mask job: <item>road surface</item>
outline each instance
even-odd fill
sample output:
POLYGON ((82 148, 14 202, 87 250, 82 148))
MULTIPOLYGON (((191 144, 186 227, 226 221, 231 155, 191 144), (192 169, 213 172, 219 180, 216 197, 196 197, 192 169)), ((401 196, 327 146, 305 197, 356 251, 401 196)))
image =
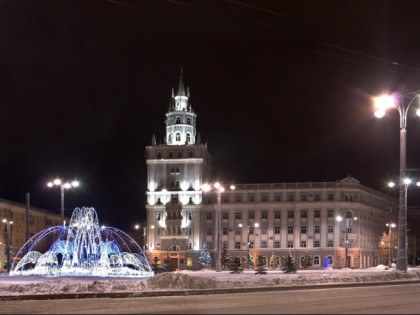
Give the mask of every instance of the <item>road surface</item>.
POLYGON ((420 313, 420 284, 406 284, 402 285, 325 289, 290 291, 278 291, 259 293, 227 294, 188 296, 179 296, 143 298, 93 298, 69 300, 47 300, 1 301, 0 313, 31 314, 46 314, 50 313, 61 314, 107 314, 141 313, 150 314, 262 314, 367 314, 399 314, 420 313))

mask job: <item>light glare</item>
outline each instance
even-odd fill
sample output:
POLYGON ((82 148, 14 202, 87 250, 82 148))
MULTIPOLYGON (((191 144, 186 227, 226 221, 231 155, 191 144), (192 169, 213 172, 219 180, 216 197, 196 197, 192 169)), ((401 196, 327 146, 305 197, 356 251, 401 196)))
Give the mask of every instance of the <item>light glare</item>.
POLYGON ((336 220, 340 222, 340 220, 341 222, 343 218, 341 216, 337 216, 336 219, 336 220))
POLYGON ((411 182, 412 181, 408 178, 405 178, 403 181, 403 182, 405 185, 409 185, 411 182))
POLYGON ((49 182, 48 181, 47 186, 51 188, 53 185, 53 183, 52 182, 49 182))
POLYGON ((61 184, 61 180, 59 179, 55 179, 53 183, 56 185, 60 185, 61 184))
POLYGON ((75 179, 72 183, 73 188, 74 187, 78 187, 79 186, 79 182, 76 180, 75 179))
POLYGON ((395 186, 395 183, 393 182, 389 182, 388 185, 391 189, 392 188, 395 186))

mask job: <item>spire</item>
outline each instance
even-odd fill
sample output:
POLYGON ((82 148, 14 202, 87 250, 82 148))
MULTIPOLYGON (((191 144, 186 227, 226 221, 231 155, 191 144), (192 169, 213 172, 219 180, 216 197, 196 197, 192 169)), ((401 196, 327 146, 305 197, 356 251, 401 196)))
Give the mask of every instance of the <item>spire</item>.
POLYGON ((180 74, 180 79, 178 89, 176 96, 187 96, 186 89, 185 91, 185 86, 183 80, 183 75, 182 77, 183 71, 182 67, 181 69, 180 74))
POLYGON ((152 136, 152 141, 151 142, 152 146, 156 146, 156 138, 154 133, 152 136))

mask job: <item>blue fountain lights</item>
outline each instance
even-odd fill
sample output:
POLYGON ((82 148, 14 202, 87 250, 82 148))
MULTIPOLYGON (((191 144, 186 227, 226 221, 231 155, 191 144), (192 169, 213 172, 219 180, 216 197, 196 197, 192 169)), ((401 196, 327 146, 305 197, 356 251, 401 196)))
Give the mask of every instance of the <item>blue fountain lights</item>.
POLYGON ((76 276, 129 277, 149 277, 154 275, 147 258, 141 248, 131 237, 121 230, 113 227, 100 227, 95 209, 82 207, 74 210, 69 225, 65 227, 59 226, 47 228, 33 236, 18 252, 17 257, 23 256, 17 264, 13 263, 10 275, 76 276), (45 246, 55 238, 51 246, 45 246), (41 254, 42 249, 45 253, 41 254))

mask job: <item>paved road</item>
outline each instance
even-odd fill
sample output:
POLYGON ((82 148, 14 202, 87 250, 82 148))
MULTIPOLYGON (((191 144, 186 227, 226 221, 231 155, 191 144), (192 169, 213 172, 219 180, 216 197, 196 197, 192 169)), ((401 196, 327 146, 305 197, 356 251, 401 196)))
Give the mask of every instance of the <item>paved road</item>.
POLYGON ((368 314, 418 314, 420 310, 420 284, 401 285, 352 288, 306 290, 256 293, 191 296, 181 296, 142 298, 118 298, 63 300, 21 301, 1 301, 0 313, 37 314, 48 313, 63 314, 67 313, 78 314, 112 313, 117 314, 129 313, 166 314, 274 314, 368 314))

